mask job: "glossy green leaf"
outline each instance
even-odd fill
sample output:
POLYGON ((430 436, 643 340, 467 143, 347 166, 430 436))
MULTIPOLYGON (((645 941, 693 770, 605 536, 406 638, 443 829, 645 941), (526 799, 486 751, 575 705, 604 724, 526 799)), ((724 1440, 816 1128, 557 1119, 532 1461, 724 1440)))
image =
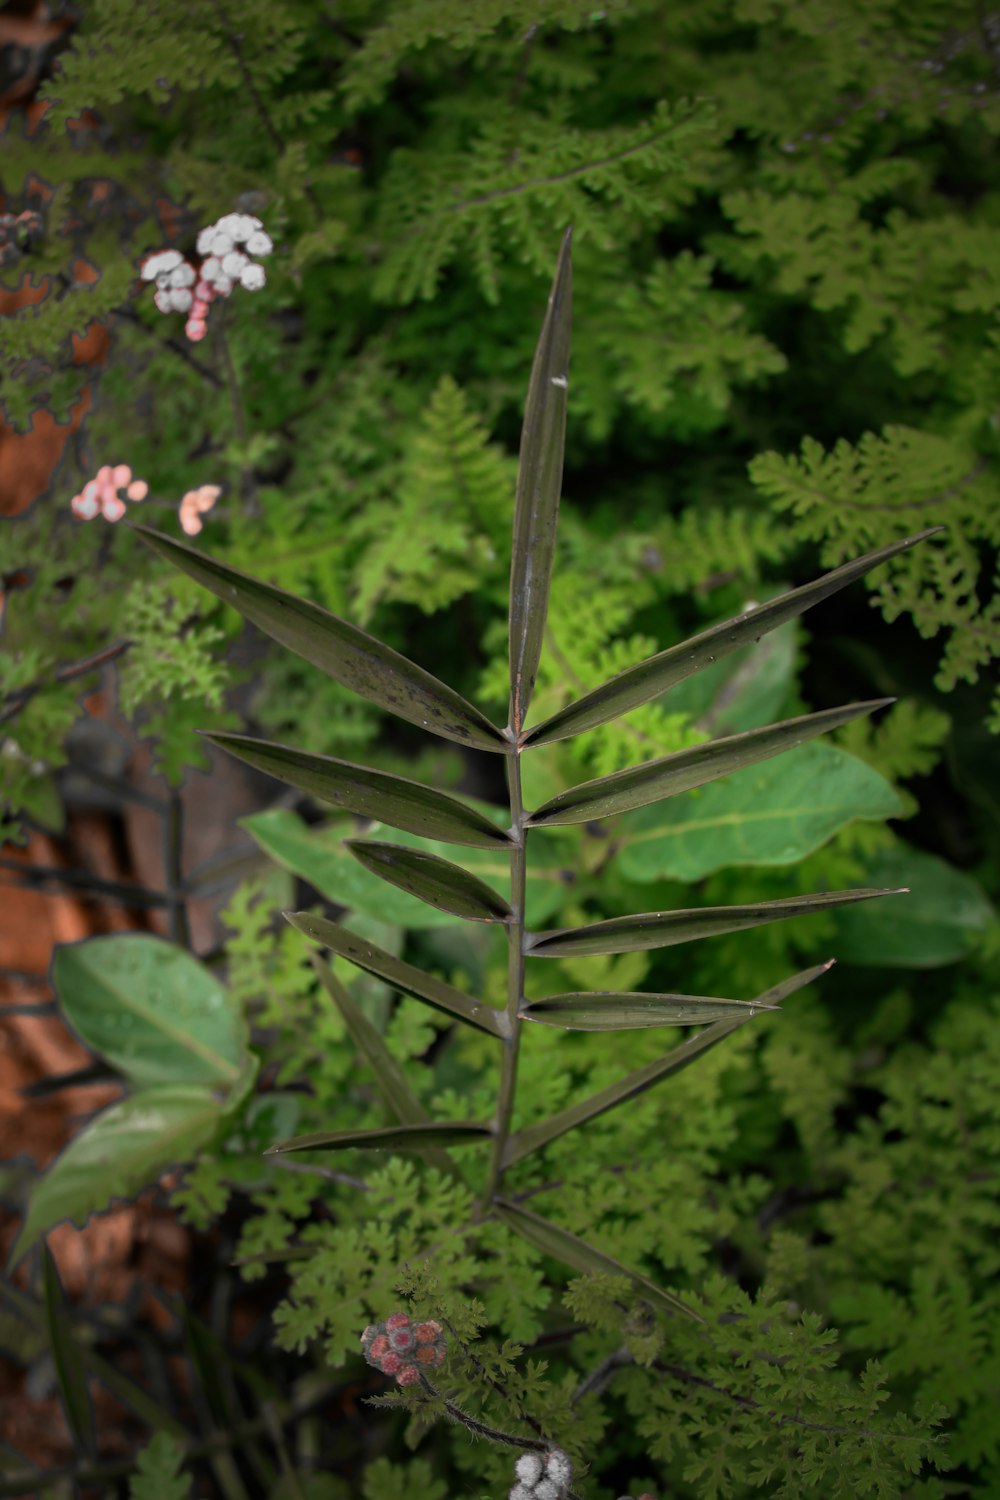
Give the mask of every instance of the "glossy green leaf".
POLYGON ((70 1310, 65 1297, 54 1259, 48 1247, 43 1246, 43 1298, 46 1329, 61 1399, 69 1429, 78 1446, 86 1453, 91 1455, 96 1451, 94 1413, 81 1349, 73 1328, 70 1310))
POLYGON ((466 919, 490 922, 506 922, 512 919, 512 913, 506 901, 488 885, 462 868, 427 852, 402 845, 368 840, 347 839, 343 844, 367 869, 399 888, 441 910, 466 919))
POLYGON ((111 1106, 78 1133, 38 1182, 30 1198, 27 1215, 11 1254, 12 1264, 55 1225, 69 1220, 82 1227, 91 1213, 104 1211, 115 1199, 128 1199, 158 1180, 164 1171, 188 1161, 211 1139, 223 1114, 223 1105, 210 1088, 169 1084, 141 1090, 111 1106))
POLYGON ((554 957, 608 954, 665 947, 755 927, 760 925, 879 897, 899 894, 898 889, 871 889, 867 888, 779 899, 750 904, 650 912, 611 919, 577 928, 528 935, 525 952, 532 957, 554 957))
POLYGON ((510 747, 503 734, 459 694, 385 644, 319 606, 264 583, 146 526, 128 524, 154 551, 239 612, 268 635, 373 704, 445 738, 482 750, 503 751, 510 747))
POLYGON ((616 815, 681 793, 728 775, 800 745, 806 741, 895 701, 889 697, 827 710, 709 742, 572 788, 547 801, 528 818, 532 825, 579 823, 616 815))
MULTIPOLYGON (((358 831, 348 818, 309 828, 300 816, 289 810, 277 808, 242 819, 241 824, 276 863, 310 883, 329 902, 409 930, 454 927, 457 919, 393 887, 363 868, 346 849, 342 836, 358 831)), ((544 922, 565 905, 567 888, 576 877, 576 869, 564 856, 566 836, 558 831, 538 830, 532 836, 532 852, 526 885, 528 919, 536 924, 544 922)), ((504 895, 509 892, 510 858, 503 850, 468 849, 463 855, 463 865, 504 895)), ((445 855, 449 846, 404 834, 391 837, 391 841, 445 855)), ((380 825, 366 831, 370 839, 378 838, 380 825)))
POLYGON ((839 913, 831 945, 843 963, 882 967, 930 968, 960 961, 976 948, 988 926, 996 920, 996 911, 975 878, 938 858, 900 842, 890 849, 881 852, 870 862, 870 872, 877 878, 887 877, 909 886, 909 894, 897 896, 873 909, 868 920, 852 920, 862 913, 839 913))
POLYGON ((522 1019, 568 1030, 605 1031, 671 1026, 703 1025, 730 1018, 748 1018, 763 1009, 773 1010, 779 1007, 719 998, 673 994, 636 992, 620 993, 594 991, 559 994, 525 1005, 519 1013, 522 1019))
POLYGON ((83 1042, 138 1085, 166 1084, 234 1086, 239 1078, 245 1051, 244 1022, 211 972, 188 951, 153 935, 131 933, 90 938, 58 950, 53 965, 53 978, 63 1014, 83 1042))
POLYGON ((232 733, 206 733, 206 738, 251 766, 347 812, 440 841, 490 849, 509 849, 510 836, 476 809, 422 784, 327 756, 311 754, 282 745, 232 733))
POLYGON ((879 820, 900 815, 903 806, 891 785, 870 766, 835 746, 814 742, 685 796, 627 814, 616 830, 618 870, 628 879, 640 882, 668 878, 691 882, 726 866, 781 866, 794 863, 829 840, 840 829, 855 819, 879 820))
POLYGON ((476 1000, 450 984, 429 975, 328 919, 304 912, 285 912, 285 918, 300 932, 400 991, 494 1036, 507 1036, 509 1029, 506 1014, 476 1000))
POLYGON ((564 738, 612 720, 664 693, 675 684, 764 635, 864 575, 874 567, 942 530, 936 526, 860 557, 803 586, 703 632, 630 668, 565 708, 528 732, 524 739, 525 745, 536 745, 564 738))
POLYGON ((452 1147, 480 1143, 492 1139, 493 1131, 491 1126, 472 1122, 432 1123, 371 1129, 313 1133, 277 1143, 263 1154, 268 1155, 313 1149, 420 1150, 428 1146, 452 1147))
POLYGON ((385 883, 359 864, 345 847, 343 834, 355 830, 349 820, 310 829, 297 814, 285 809, 272 809, 241 820, 241 824, 272 859, 316 888, 325 899, 338 906, 379 917, 402 928, 416 930, 454 923, 454 918, 385 883))
MULTIPOLYGON (((338 1010, 359 1053, 372 1070, 380 1094, 384 1102, 400 1124, 409 1125, 430 1123, 429 1116, 411 1087, 399 1062, 392 1056, 380 1034, 322 958, 315 952, 312 956, 313 966, 338 1010)), ((448 1154, 439 1147, 427 1147, 425 1159, 446 1175, 459 1176, 448 1154)))
POLYGON ((566 230, 530 377, 521 441, 514 518, 509 617, 509 652, 511 685, 510 724, 515 734, 519 734, 529 708, 543 641, 556 536, 563 465, 567 404, 572 302, 571 230, 566 230))
POLYGON ((608 1274, 627 1278, 661 1313, 680 1314, 700 1323, 705 1321, 677 1296, 661 1288, 643 1274, 628 1268, 569 1231, 508 1200, 494 1199, 492 1207, 498 1218, 516 1233, 537 1249, 582 1275, 608 1274))
MULTIPOLYGON (((571 1130, 637 1097, 664 1078, 682 1070, 748 1022, 753 1016, 749 1008, 744 1014, 715 1022, 671 1051, 627 1075, 616 1083, 548 1118, 531 1125, 510 1137, 504 1156, 504 1167, 508 1167, 571 1130)), ((828 970, 834 961, 830 960, 788 978, 755 998, 753 1010, 765 1011, 781 1006, 784 999, 828 970)))

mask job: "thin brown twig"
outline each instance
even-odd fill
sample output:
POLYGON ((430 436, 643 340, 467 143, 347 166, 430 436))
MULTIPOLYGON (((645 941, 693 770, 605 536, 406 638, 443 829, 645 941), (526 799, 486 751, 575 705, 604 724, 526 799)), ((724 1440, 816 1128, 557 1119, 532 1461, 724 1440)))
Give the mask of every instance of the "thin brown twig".
POLYGON ((32 698, 52 682, 65 683, 102 667, 126 652, 133 642, 125 639, 103 649, 86 658, 56 669, 51 677, 41 678, 7 695, 8 704, 0 713, 0 724, 13 718, 25 705, 32 698))

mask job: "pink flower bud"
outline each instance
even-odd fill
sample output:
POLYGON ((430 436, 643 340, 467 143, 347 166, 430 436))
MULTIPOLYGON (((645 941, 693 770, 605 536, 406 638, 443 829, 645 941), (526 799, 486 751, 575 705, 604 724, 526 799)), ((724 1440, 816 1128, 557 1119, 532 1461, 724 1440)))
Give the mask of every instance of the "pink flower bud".
POLYGON ((133 480, 127 487, 126 493, 129 500, 137 502, 144 500, 148 494, 148 483, 142 480, 133 480))
POLYGON ((181 515, 180 519, 182 530, 188 535, 197 535, 202 529, 203 524, 200 518, 196 515, 188 513, 181 515))
POLYGON ((415 1366, 407 1364, 402 1367, 398 1372, 396 1377, 398 1383, 402 1386, 409 1386, 418 1383, 420 1378, 419 1371, 415 1366))
POLYGON ((403 1367, 403 1362, 397 1354, 390 1352, 381 1359, 379 1366, 385 1374, 395 1374, 403 1367))
POLYGON ((102 511, 104 518, 110 522, 116 522, 124 516, 126 509, 125 503, 113 495, 103 501, 102 511))
POLYGON ((197 342, 201 341, 205 337, 207 330, 207 326, 205 320, 191 317, 185 327, 185 331, 186 335, 190 341, 197 342))
POLYGON ((390 1331, 397 1328, 407 1326, 410 1320, 407 1314, 400 1312, 389 1316, 385 1321, 385 1328, 390 1331))
POLYGON ((128 465, 121 464, 114 467, 112 474, 113 482, 116 488, 121 488, 127 485, 130 481, 132 477, 132 472, 128 465))

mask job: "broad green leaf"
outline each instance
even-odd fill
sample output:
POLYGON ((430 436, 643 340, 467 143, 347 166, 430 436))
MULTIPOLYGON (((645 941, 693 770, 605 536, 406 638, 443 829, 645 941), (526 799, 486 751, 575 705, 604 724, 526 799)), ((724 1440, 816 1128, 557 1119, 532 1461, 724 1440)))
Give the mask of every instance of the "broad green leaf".
POLYGON ((799 861, 856 818, 878 820, 898 816, 902 809, 897 793, 880 774, 860 760, 835 746, 815 742, 690 794, 626 815, 616 830, 618 868, 626 878, 640 882, 668 878, 691 882, 724 867, 741 865, 780 866, 799 861))
POLYGON ((549 997, 526 1005, 519 1012, 522 1019, 570 1030, 606 1031, 667 1026, 703 1025, 730 1018, 748 1018, 761 1010, 773 1010, 777 1007, 720 998, 658 993, 573 992, 549 997))
POLYGON ((210 970, 185 950, 153 935, 132 933, 95 937, 59 949, 54 960, 53 978, 64 1016, 89 1049, 100 1054, 138 1086, 171 1083, 231 1087, 238 1081, 245 1051, 245 1030, 243 1020, 210 970))
POLYGON ((276 1143, 263 1154, 268 1155, 313 1149, 420 1150, 428 1146, 458 1146, 480 1143, 493 1138, 492 1126, 472 1122, 430 1123, 365 1130, 317 1132, 276 1143))
POLYGON ((735 618, 715 626, 630 668, 560 711, 524 735, 524 745, 536 745, 570 736, 612 720, 665 692, 675 684, 773 630, 860 577, 874 567, 944 529, 937 526, 867 554, 836 569, 809 584, 773 599, 735 618))
POLYGON ((583 1275, 610 1274, 627 1278, 661 1313, 680 1314, 702 1324, 704 1319, 677 1296, 661 1288, 643 1274, 627 1268, 576 1235, 507 1200, 494 1198, 492 1208, 499 1219, 534 1247, 583 1275))
POLYGON ((713 741, 574 787, 556 796, 530 815, 528 821, 532 826, 586 822, 635 809, 698 787, 771 757, 894 701, 885 698, 823 711, 713 741))
POLYGON ((424 851, 397 844, 366 840, 344 839, 345 846, 365 867, 385 880, 437 908, 466 919, 490 922, 507 922, 512 920, 512 913, 506 901, 488 885, 459 866, 424 851))
POLYGON ((135 1092, 100 1114, 77 1135, 45 1173, 31 1194, 26 1217, 11 1254, 11 1265, 55 1225, 69 1220, 82 1227, 91 1213, 105 1211, 115 1199, 127 1199, 157 1181, 165 1170, 188 1161, 213 1135, 224 1110, 211 1088, 167 1084, 135 1092))
MULTIPOLYGON (((341 1015, 358 1051, 371 1068, 381 1097, 400 1124, 430 1124, 427 1112, 411 1088, 400 1064, 389 1051, 382 1037, 321 957, 314 953, 312 957, 313 966, 341 1015)), ((435 1166, 446 1175, 460 1176, 447 1153, 438 1147, 428 1147, 425 1154, 428 1163, 435 1166)))
POLYGON ((411 997, 419 999, 494 1036, 507 1036, 509 1028, 505 1012, 499 1011, 392 955, 328 919, 304 912, 285 912, 285 918, 300 932, 411 997))
POLYGON ((70 1314, 54 1259, 48 1247, 43 1246, 43 1285, 45 1320, 49 1344, 68 1427, 78 1446, 86 1453, 92 1455, 96 1450, 93 1408, 80 1346, 74 1331, 70 1314))
MULTIPOLYGON (((627 1075, 616 1083, 552 1116, 522 1130, 509 1137, 502 1164, 506 1168, 571 1130, 636 1097, 668 1076, 682 1070, 753 1018, 749 1007, 744 1014, 715 1022, 671 1051, 627 1075)), ((752 1009, 763 1011, 779 1007, 784 999, 828 970, 835 960, 830 960, 788 978, 755 998, 752 1009)))
POLYGON ((285 746, 231 733, 209 733, 204 736, 246 763, 344 811, 439 841, 492 849, 510 848, 510 836, 473 807, 414 781, 322 755, 314 755, 285 746))
POLYGON ((141 525, 129 523, 132 530, 166 561, 172 563, 273 638, 345 686, 380 707, 441 736, 475 748, 500 752, 509 748, 507 739, 484 715, 452 689, 374 637, 316 605, 253 578, 210 557, 195 548, 141 525))
MULTIPOLYGON (((291 810, 273 809, 241 820, 241 824, 276 862, 309 882, 330 902, 412 930, 447 927, 456 923, 456 918, 386 884, 355 861, 345 846, 342 835, 359 831, 348 819, 310 828, 291 810)), ((538 830, 532 833, 527 882, 527 911, 529 920, 538 925, 564 907, 567 887, 577 872, 564 856, 566 836, 558 831, 538 830)), ((492 850, 470 849, 463 853, 463 865, 506 897, 509 892, 510 857, 502 848, 492 850)), ((405 834, 395 836, 387 832, 390 841, 447 856, 448 845, 405 834)), ((368 839, 380 838, 380 824, 364 831, 368 839)))
POLYGON ((530 703, 543 641, 558 517, 565 440, 572 303, 571 230, 566 230, 530 377, 521 441, 515 507, 509 607, 510 725, 515 735, 520 734, 530 703))
POLYGON ((615 918, 577 928, 530 935, 526 938, 526 954, 531 957, 556 957, 614 953, 659 948, 747 929, 769 923, 878 897, 899 894, 897 889, 861 889, 794 897, 749 904, 652 912, 615 918))
POLYGON ((876 856, 869 866, 872 875, 906 884, 910 894, 896 896, 863 915, 869 920, 853 920, 862 913, 839 913, 832 944, 842 962, 880 967, 930 968, 960 961, 975 948, 987 927, 996 920, 996 912, 977 880, 942 860, 901 842, 876 856))

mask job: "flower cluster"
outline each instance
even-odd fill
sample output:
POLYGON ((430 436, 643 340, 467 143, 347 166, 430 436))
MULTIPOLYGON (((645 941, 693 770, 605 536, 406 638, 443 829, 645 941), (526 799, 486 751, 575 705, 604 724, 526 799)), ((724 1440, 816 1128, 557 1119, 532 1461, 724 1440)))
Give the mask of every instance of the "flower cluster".
POLYGON ((182 312, 187 314, 186 335, 192 342, 200 341, 206 335, 208 313, 214 300, 229 296, 237 284, 250 291, 260 290, 266 283, 265 269, 250 257, 270 255, 274 247, 260 220, 248 214, 234 212, 224 215, 215 223, 202 229, 197 237, 197 252, 203 259, 199 270, 175 250, 161 250, 148 257, 141 267, 142 279, 156 282, 155 304, 161 313, 182 312))
POLYGON ((134 501, 143 501, 148 493, 148 486, 145 481, 133 478, 129 465, 120 464, 115 466, 106 465, 100 468, 96 476, 85 485, 80 493, 71 498, 71 509, 84 520, 92 519, 100 513, 107 521, 116 522, 125 514, 126 505, 117 492, 124 488, 128 499, 134 501))
POLYGON ((181 527, 187 535, 196 535, 201 531, 203 524, 200 515, 212 508, 221 492, 220 486, 207 484, 185 493, 180 503, 179 511, 181 527))
POLYGON ((571 1477, 571 1465, 565 1453, 558 1449, 551 1449, 543 1455, 535 1452, 526 1453, 516 1462, 515 1471, 518 1481, 509 1492, 508 1500, 560 1500, 567 1494, 571 1477))
POLYGON ((414 1324, 406 1313, 395 1313, 384 1321, 366 1327, 361 1340, 363 1354, 368 1363, 386 1374, 393 1375, 401 1386, 416 1385, 422 1372, 442 1365, 446 1357, 446 1343, 441 1325, 432 1319, 414 1324))

